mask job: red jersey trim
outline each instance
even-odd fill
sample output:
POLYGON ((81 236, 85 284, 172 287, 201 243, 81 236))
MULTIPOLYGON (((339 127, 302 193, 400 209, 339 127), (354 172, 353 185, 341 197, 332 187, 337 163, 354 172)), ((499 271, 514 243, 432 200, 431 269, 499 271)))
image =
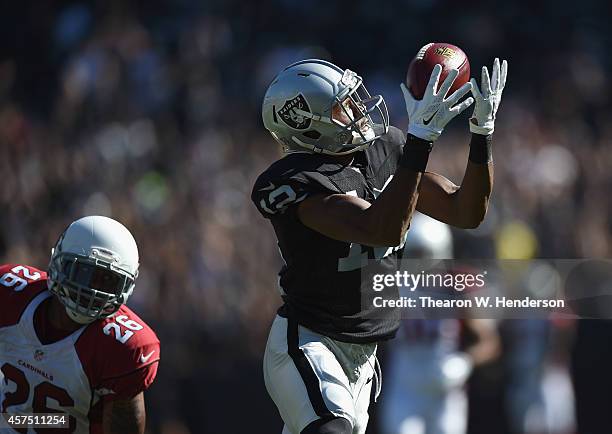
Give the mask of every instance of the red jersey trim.
POLYGON ((113 377, 104 378, 103 381, 114 380, 122 379, 149 367, 155 363, 157 363, 162 359, 158 358, 154 360, 153 360, 145 365, 143 365, 136 369, 130 372, 113 377))

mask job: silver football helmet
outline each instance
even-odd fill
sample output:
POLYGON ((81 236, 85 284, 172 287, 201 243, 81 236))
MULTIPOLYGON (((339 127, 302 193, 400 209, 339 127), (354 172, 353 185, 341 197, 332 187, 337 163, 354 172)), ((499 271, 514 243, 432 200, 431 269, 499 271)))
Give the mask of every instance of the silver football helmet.
POLYGON ((138 274, 139 258, 136 242, 128 229, 115 220, 101 216, 88 216, 75 221, 62 233, 53 249, 48 270, 48 289, 57 296, 64 306, 69 317, 77 323, 86 324, 100 318, 111 316, 126 302, 133 291, 138 274))
POLYGON ((268 88, 263 101, 262 116, 265 127, 282 146, 285 152, 307 151, 333 155, 342 155, 351 153, 367 147, 376 139, 388 131, 389 117, 385 101, 381 95, 371 96, 363 84, 363 79, 354 72, 348 69, 344 70, 329 62, 317 59, 309 59, 292 64, 279 73, 268 88))
POLYGON ((415 211, 412 217, 406 240, 404 251, 404 257, 418 259, 453 259, 453 240, 451 231, 447 225, 419 212, 415 211))

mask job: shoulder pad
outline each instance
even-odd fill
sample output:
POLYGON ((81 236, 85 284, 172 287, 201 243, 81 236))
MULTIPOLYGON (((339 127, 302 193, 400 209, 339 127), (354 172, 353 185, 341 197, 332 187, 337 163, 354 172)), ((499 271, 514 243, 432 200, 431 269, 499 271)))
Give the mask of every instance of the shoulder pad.
POLYGON ((14 325, 18 323, 24 311, 34 297, 43 291, 47 290, 47 276, 45 272, 29 266, 16 264, 6 264, 0 266, 0 327, 5 327, 14 325))
POLYGON ((154 331, 127 306, 122 306, 114 316, 96 321, 88 326, 79 338, 75 346, 80 359, 92 386, 95 387, 106 380, 126 375, 158 361, 160 357, 160 343, 154 331))
POLYGON ((403 146, 406 141, 406 134, 401 130, 393 126, 390 126, 388 132, 386 136, 388 142, 393 145, 398 146, 403 146))
POLYGON ((256 181, 251 196, 255 205, 263 216, 267 218, 284 213, 290 207, 304 200, 310 195, 324 193, 332 194, 342 192, 330 180, 326 174, 340 166, 336 163, 330 162, 328 158, 314 154, 297 153, 289 155, 272 164, 269 168, 260 175, 256 181))

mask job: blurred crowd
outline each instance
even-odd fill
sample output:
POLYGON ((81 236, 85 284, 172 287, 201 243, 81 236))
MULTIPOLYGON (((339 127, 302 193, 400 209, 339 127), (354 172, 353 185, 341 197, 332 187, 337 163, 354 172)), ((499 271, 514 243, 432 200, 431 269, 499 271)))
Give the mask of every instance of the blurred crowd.
MULTIPOLYGON (((247 428, 255 420, 274 431, 280 422, 261 382, 260 360, 268 328, 280 300, 275 285, 280 262, 273 231, 249 202, 253 181, 281 152, 261 125, 259 108, 266 86, 280 68, 302 57, 322 57, 362 73, 371 92, 383 94, 390 108, 392 123, 403 129, 407 123, 399 86, 410 58, 428 41, 449 41, 465 49, 478 82, 480 68, 498 56, 509 60, 509 78, 497 124, 494 148, 496 179, 492 207, 481 229, 455 233, 457 256, 513 258, 550 257, 604 257, 611 254, 612 188, 611 58, 605 55, 612 34, 606 19, 609 6, 604 2, 529 1, 528 12, 520 2, 428 0, 399 0, 377 2, 265 0, 260 3, 236 0, 76 1, 12 2, 0 17, 0 174, 0 262, 22 262, 45 269, 55 239, 70 221, 88 213, 113 216, 132 230, 141 250, 141 274, 130 305, 159 332, 163 353, 159 379, 148 395, 151 433, 248 432, 246 428, 220 432, 217 417, 239 411, 247 428)), ((468 114, 454 121, 436 145, 429 167, 459 183, 467 160, 468 114)))

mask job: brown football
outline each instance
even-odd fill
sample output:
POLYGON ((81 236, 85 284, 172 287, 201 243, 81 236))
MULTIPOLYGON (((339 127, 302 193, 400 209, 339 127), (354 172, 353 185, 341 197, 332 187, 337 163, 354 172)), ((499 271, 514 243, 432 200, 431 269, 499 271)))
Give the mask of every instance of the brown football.
POLYGON ((438 84, 438 88, 444 81, 451 69, 458 69, 459 73, 448 93, 450 95, 470 79, 470 65, 466 54, 458 47, 454 45, 446 43, 429 43, 421 48, 409 66, 406 81, 407 86, 414 98, 420 100, 423 96, 431 75, 433 69, 436 64, 440 64, 443 69, 438 84))

